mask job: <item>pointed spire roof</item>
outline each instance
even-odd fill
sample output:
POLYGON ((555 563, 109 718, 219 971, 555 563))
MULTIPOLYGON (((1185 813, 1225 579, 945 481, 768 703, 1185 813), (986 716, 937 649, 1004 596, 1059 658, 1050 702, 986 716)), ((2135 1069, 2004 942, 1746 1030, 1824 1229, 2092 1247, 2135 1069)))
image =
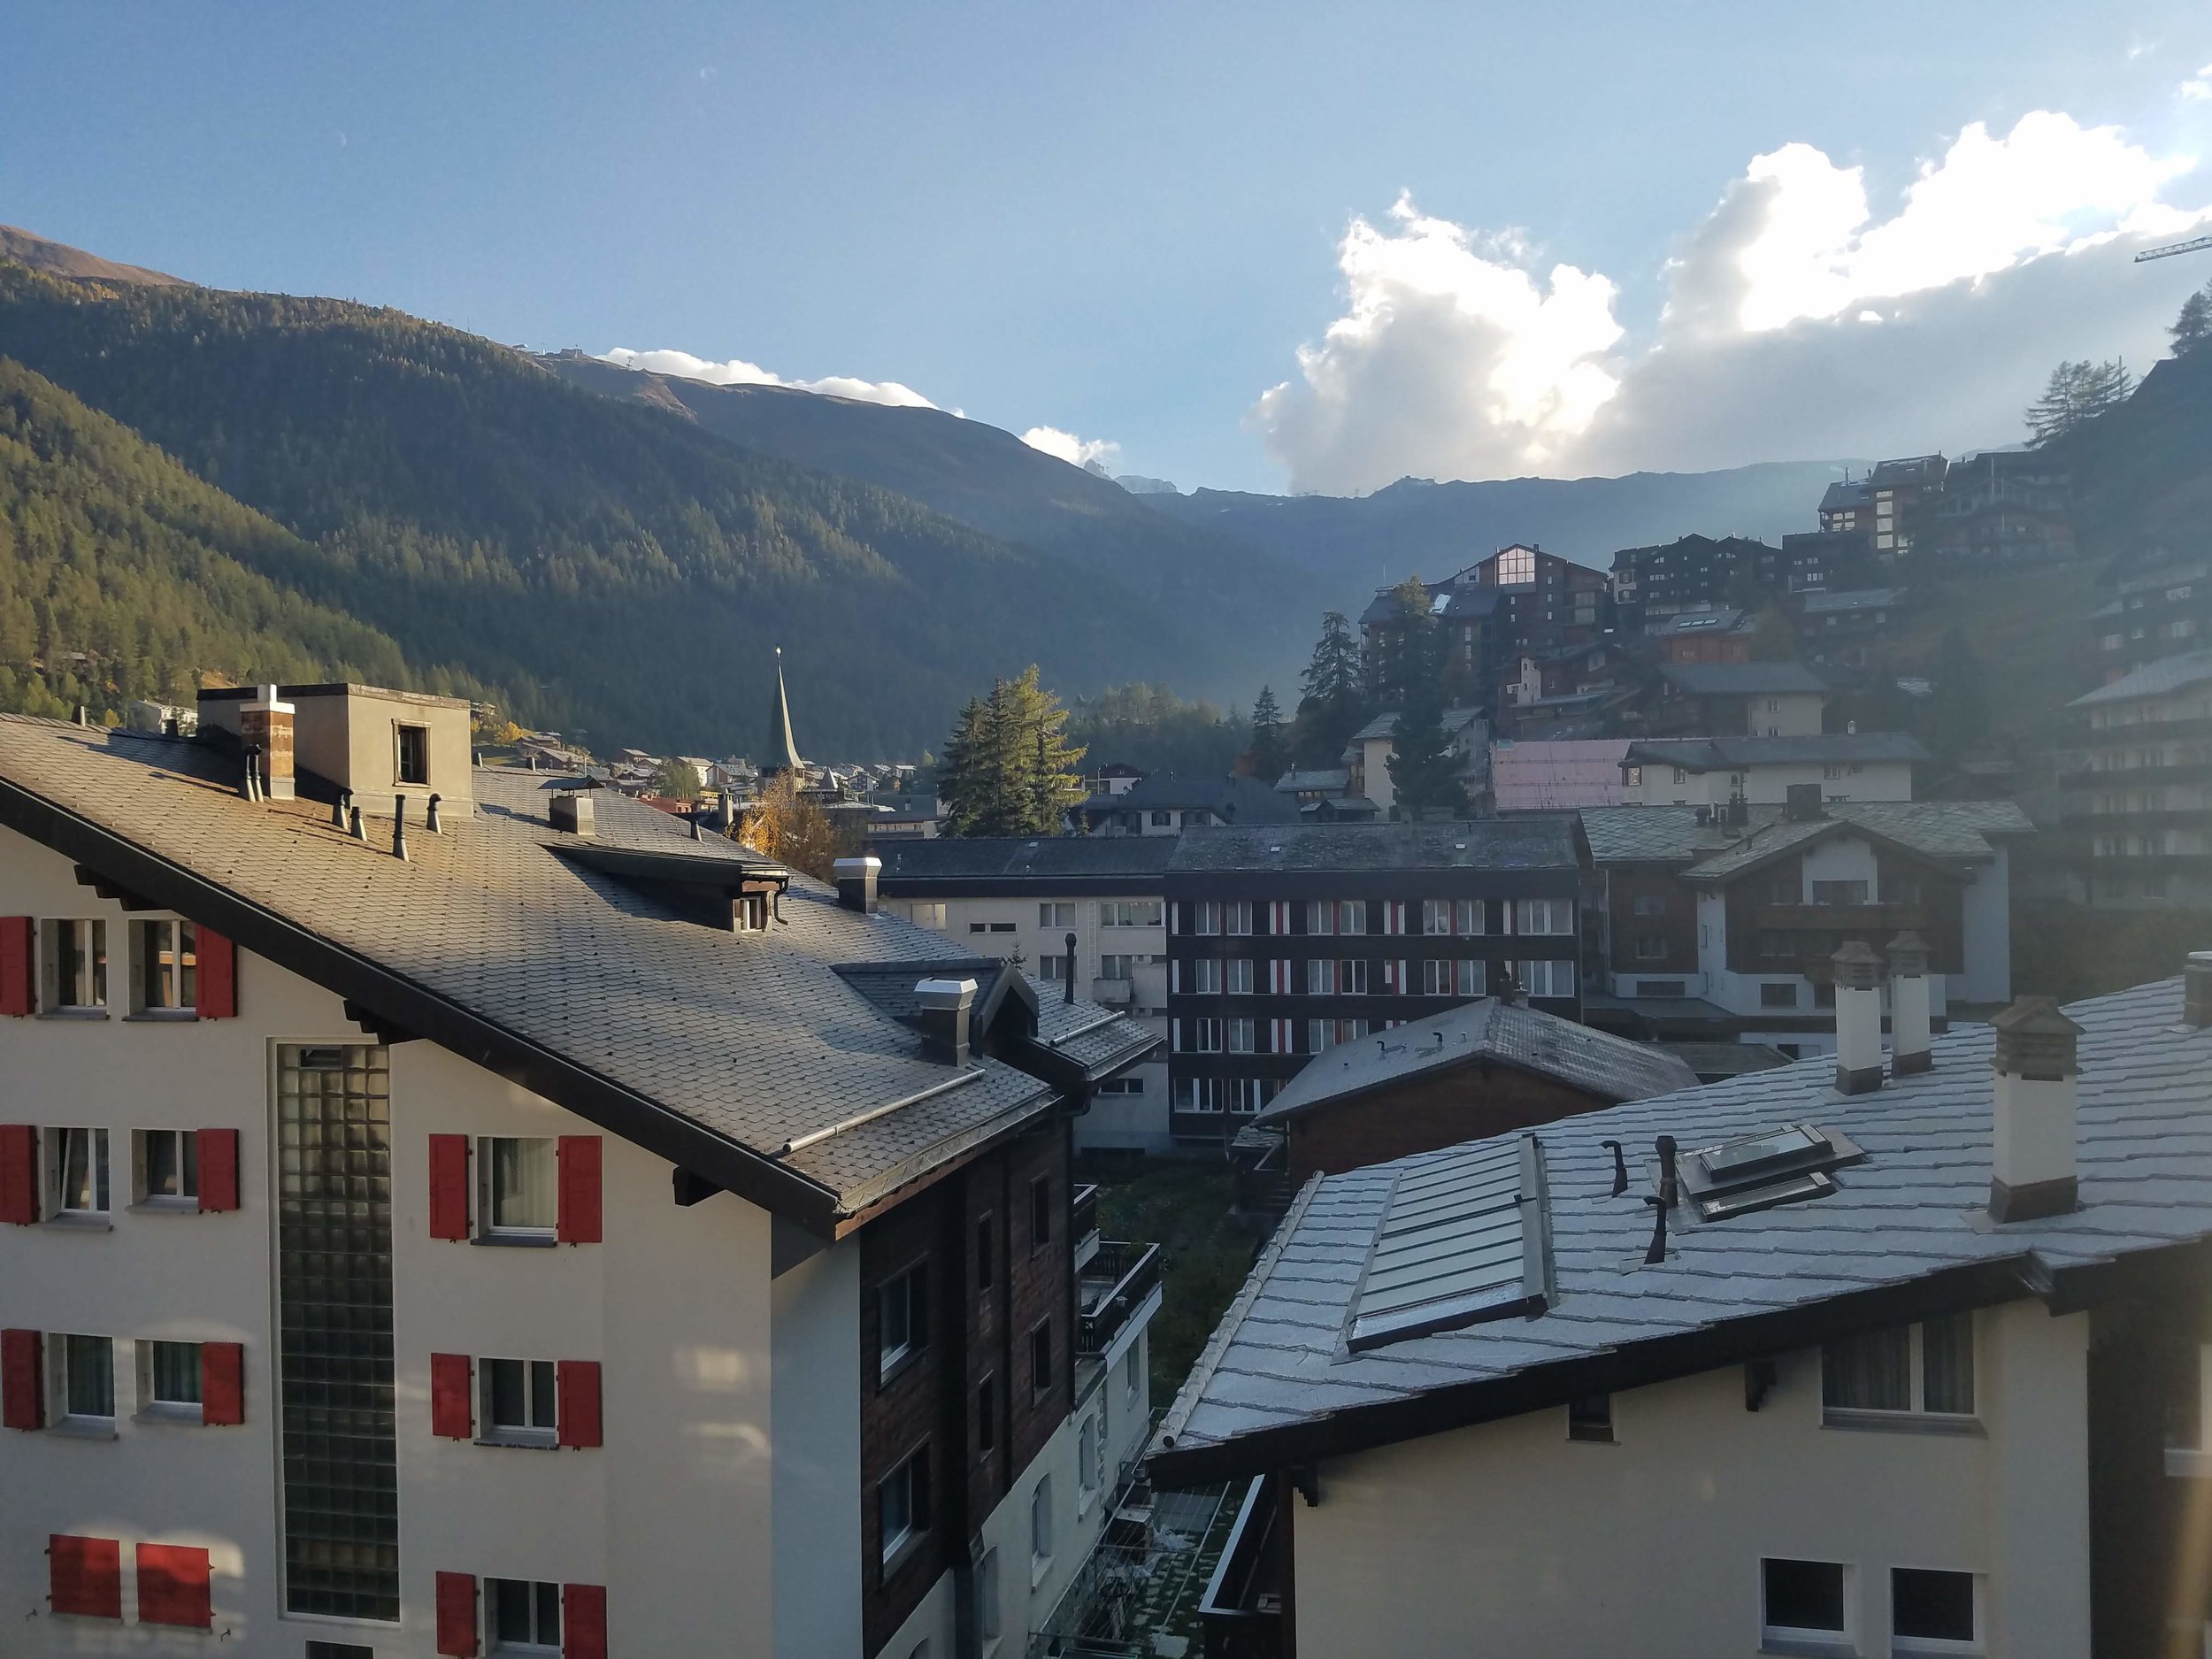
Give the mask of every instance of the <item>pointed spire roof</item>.
POLYGON ((781 648, 775 647, 776 687, 769 742, 769 753, 761 769, 764 773, 801 770, 803 765, 795 748, 783 672, 781 648))

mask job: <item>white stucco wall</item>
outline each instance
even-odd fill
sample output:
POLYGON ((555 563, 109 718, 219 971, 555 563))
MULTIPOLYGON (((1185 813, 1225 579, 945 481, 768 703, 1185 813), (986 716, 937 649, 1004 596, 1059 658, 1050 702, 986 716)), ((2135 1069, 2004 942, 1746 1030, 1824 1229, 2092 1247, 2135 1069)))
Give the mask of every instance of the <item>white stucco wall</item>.
POLYGON ((1297 1637, 1301 1659, 1461 1659, 1468 1654, 1635 1655, 1638 1659, 1722 1659, 1761 1652, 1761 1559, 1784 1557, 1846 1563, 1855 1652, 1888 1654, 1890 1568, 1922 1567, 1981 1574, 1989 1653, 2020 1659, 2077 1659, 2088 1649, 2085 1315, 2055 1318, 2038 1302, 2022 1302, 1978 1315, 1978 1395, 1983 1433, 1933 1433, 1822 1427, 1817 1352, 1784 1357, 1778 1386, 1757 1413, 1745 1409, 1742 1370, 1733 1367, 1614 1396, 1615 1444, 1571 1442, 1560 1408, 1322 1463, 1317 1508, 1294 1507, 1297 1637))
POLYGON ((1744 798, 1752 804, 1785 804, 1789 786, 1809 784, 1818 785, 1826 802, 1899 802, 1913 800, 1912 768, 1909 762, 1876 762, 1847 764, 1840 778, 1827 777, 1828 767, 1818 762, 1754 765, 1740 771, 1687 772, 1678 780, 1677 768, 1659 763, 1642 765, 1640 787, 1624 791, 1626 803, 1650 805, 1725 805, 1735 793, 1740 778, 1744 798))
POLYGON ((862 1603, 854 1575, 862 1558, 859 1243, 849 1239, 800 1262, 772 1279, 771 1290, 775 1348, 771 1378, 773 1413, 781 1437, 774 1466, 774 1502, 779 1522, 773 1543, 777 1659, 811 1659, 811 1655, 858 1654, 863 1648, 862 1603))

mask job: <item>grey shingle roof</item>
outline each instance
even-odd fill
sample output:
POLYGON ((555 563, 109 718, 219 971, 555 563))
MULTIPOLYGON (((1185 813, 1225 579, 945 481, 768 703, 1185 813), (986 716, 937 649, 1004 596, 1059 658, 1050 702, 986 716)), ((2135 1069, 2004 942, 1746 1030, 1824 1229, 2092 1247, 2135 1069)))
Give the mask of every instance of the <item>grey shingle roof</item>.
POLYGON ((1093 878, 1138 878, 1130 883, 1133 891, 1145 890, 1169 866, 1181 837, 1164 836, 889 839, 872 843, 871 850, 884 861, 879 880, 887 892, 895 884, 934 881, 969 882, 982 879, 1093 878))
POLYGON ((1832 1059, 1812 1060, 1565 1119, 1535 1133, 1544 1149, 1557 1295, 1543 1316, 1421 1337, 1354 1356, 1342 1340, 1346 1312, 1397 1172, 1450 1154, 1433 1153, 1315 1180, 1301 1194, 1168 1413, 1154 1452, 1154 1473, 1169 1485, 1310 1457, 1319 1435, 1337 1451, 1534 1409, 1593 1389, 1726 1363, 1729 1340, 1752 1355, 1807 1343, 1808 1319, 1839 1332, 1884 1322, 1874 1294, 1939 1276, 1965 1305, 2022 1296, 2084 1268, 2212 1236, 2212 1030, 2181 1027, 2180 982, 2169 980, 2070 1007, 2080 1026, 2079 1208, 2075 1213, 1998 1226, 1984 1212, 1991 1171, 1991 1030, 1975 1026, 1937 1040, 1935 1070, 1855 1097, 1834 1093, 1832 1059), (1647 1267, 1650 1147, 1665 1132, 1687 1149, 1798 1121, 1843 1133, 1866 1151, 1865 1163, 1839 1173, 1835 1194, 1715 1223, 1684 1222, 1671 1229, 1666 1260, 1647 1267), (1634 1150, 1630 1192, 1614 1198, 1609 1138, 1634 1150))
POLYGON ((2212 678, 2212 649, 2159 659, 2147 664, 2118 679, 2071 701, 2069 707, 2084 707, 2165 694, 2212 678))
POLYGON ((1858 590, 1809 591, 1800 595, 1801 611, 1808 616, 1889 608, 1900 603, 1905 595, 1905 589, 1892 587, 1858 590))
MULTIPOLYGON (((1386 710, 1373 717, 1347 741, 1351 744, 1375 739, 1394 736, 1401 716, 1399 710, 1386 710)), ((1473 708, 1456 708, 1445 710, 1440 720, 1441 728, 1447 735, 1455 734, 1480 718, 1480 710, 1473 708)))
POLYGON ((1340 791, 1348 787, 1349 778, 1348 768, 1294 771, 1285 773, 1275 785, 1278 791, 1290 793, 1304 790, 1340 791))
POLYGON ((1923 763, 1930 757, 1924 748, 1908 733, 1852 733, 1781 736, 1740 736, 1639 740, 1632 743, 1624 758, 1628 763, 1672 765, 1696 772, 1732 771, 1753 765, 1816 762, 1826 764, 1899 761, 1923 763))
POLYGON ((925 1055, 919 1038, 840 978, 839 964, 874 961, 918 976, 948 952, 942 937, 892 917, 846 910, 826 887, 794 877, 765 934, 731 934, 685 920, 636 886, 551 849, 564 843, 607 858, 651 855, 659 864, 759 869, 761 860, 714 838, 694 842, 684 822, 603 790, 595 797, 596 836, 582 844, 546 823, 547 777, 494 769, 472 772, 477 812, 449 811, 442 835, 412 826, 408 863, 390 856, 390 821, 373 818, 366 846, 329 827, 329 807, 312 802, 247 803, 231 783, 235 767, 209 748, 0 715, 0 819, 118 879, 310 976, 342 978, 342 994, 403 1025, 380 997, 455 1022, 561 1102, 760 1201, 824 1226, 936 1161, 1054 1102, 1054 1087, 995 1059, 981 1062, 976 1079, 783 1156, 785 1145, 945 1083, 949 1069, 925 1055))
POLYGON ((1662 665, 1660 673, 1687 694, 1699 696, 1828 692, 1832 689, 1818 674, 1802 664, 1793 661, 1662 665))
POLYGON ((1695 1075, 1672 1055, 1523 1004, 1506 1004, 1488 996, 1439 1015, 1414 1020, 1375 1039, 1344 1044, 1310 1062, 1257 1117, 1258 1123, 1273 1122, 1426 1073, 1488 1059, 1560 1080, 1613 1102, 1683 1088, 1695 1084, 1695 1075))
POLYGON ((1173 773, 1154 773, 1118 794, 1102 793, 1084 802, 1085 810, 1093 811, 1204 809, 1234 822, 1281 822, 1295 818, 1295 805, 1283 801, 1271 786, 1254 778, 1221 775, 1188 777, 1173 773))
POLYGON ((2016 803, 2000 802, 1827 803, 1824 819, 1800 826, 1784 825, 1779 806, 1753 806, 1748 831, 1698 822, 1698 808, 1666 806, 1584 808, 1580 814, 1595 863, 1690 862, 1727 853, 1738 864, 1762 858, 1785 843, 1778 837, 1795 839, 1836 823, 1859 825, 1929 857, 1982 862, 1994 856, 1991 839, 2033 833, 2033 826, 2016 803))

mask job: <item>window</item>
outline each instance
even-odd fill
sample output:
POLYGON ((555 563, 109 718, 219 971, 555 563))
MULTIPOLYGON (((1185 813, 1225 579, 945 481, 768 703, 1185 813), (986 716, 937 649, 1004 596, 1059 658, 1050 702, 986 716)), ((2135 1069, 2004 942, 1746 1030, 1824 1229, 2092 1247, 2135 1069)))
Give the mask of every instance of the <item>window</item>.
POLYGON ((1229 935, 1248 936, 1253 933, 1253 903, 1248 901, 1230 901, 1224 904, 1225 932, 1229 935))
POLYGON ((995 1376, 987 1374, 979 1383, 976 1391, 974 1442, 979 1456, 988 1455, 996 1447, 997 1406, 995 1376))
POLYGON ((1150 825, 1155 827, 1168 828, 1173 826, 1171 811, 1165 810, 1153 810, 1149 815, 1150 825))
POLYGON ((1367 906, 1365 901, 1340 901, 1336 903, 1336 925, 1333 932, 1342 934, 1363 934, 1368 931, 1367 906))
POLYGON ((137 1343, 139 1395, 142 1415, 200 1420, 203 1414, 203 1354, 200 1343, 152 1340, 137 1343))
POLYGON ((480 1156, 486 1186, 483 1210, 490 1234, 551 1236, 557 1221, 557 1142, 553 1138, 487 1137, 480 1156))
POLYGON ((196 927, 189 921, 146 920, 131 924, 135 970, 134 1011, 189 1010, 196 1004, 196 927))
POLYGON ((1129 980, 1133 979, 1136 957, 1130 954, 1104 954, 1100 956, 1098 978, 1107 980, 1129 980))
POLYGON ((1462 935, 1479 935, 1486 932, 1486 907, 1484 901, 1477 899, 1462 899, 1455 902, 1455 931, 1462 935))
POLYGON ((1176 1021, 1178 1041, 1176 1044, 1178 1051, 1187 1053, 1217 1053, 1222 1050, 1222 1021, 1217 1018, 1193 1018, 1176 1021))
POLYGON ((1039 926, 1047 929, 1072 929, 1076 925, 1076 905, 1071 902, 1046 902, 1039 904, 1039 926))
POLYGON ((1770 1558, 1762 1561, 1762 1637, 1766 1645, 1812 1642, 1837 1645, 1848 1633, 1846 1615, 1846 1569, 1839 1563, 1770 1558))
POLYGON ((1336 933, 1337 930, 1338 905, 1334 901, 1310 901, 1307 905, 1307 933, 1318 935, 1336 933))
POLYGON ((917 1263, 882 1284, 878 1290, 879 1349, 879 1378, 885 1380, 927 1344, 926 1263, 917 1263))
POLYGON ((1386 901, 1381 903, 1382 931, 1386 935, 1402 936, 1406 931, 1406 906, 1403 901, 1386 901))
POLYGON ((1223 904, 1218 901, 1196 901, 1187 906, 1192 921, 1192 933, 1200 935, 1217 935, 1222 933, 1223 904))
POLYGON ((1234 995, 1248 995, 1252 994, 1254 979, 1252 961, 1248 958, 1231 959, 1225 965, 1226 993, 1234 995))
POLYGON ((1030 1244, 1033 1254, 1048 1246, 1053 1237, 1054 1223, 1053 1187, 1049 1176, 1039 1176, 1030 1182, 1030 1244))
POLYGON ((1334 995, 1337 989, 1337 963, 1332 959, 1310 959, 1306 964, 1306 990, 1309 995, 1334 995))
POLYGON ((1610 1394, 1594 1394, 1571 1401, 1568 1407, 1568 1435, 1570 1440, 1597 1443, 1613 1443, 1615 1440, 1610 1394))
POLYGON ((1161 900, 1107 900, 1099 904, 1100 925, 1103 927, 1125 926, 1157 926, 1161 921, 1161 900))
POLYGON ((93 1427, 109 1427, 114 1416, 113 1341, 108 1337, 64 1333, 54 1344, 56 1367, 58 1371, 53 1395, 62 1409, 62 1421, 93 1427))
POLYGON ((1055 1369, 1051 1320, 1048 1317, 1033 1328, 1029 1339, 1029 1351, 1033 1403, 1043 1401, 1051 1393, 1055 1369))
POLYGON ((1421 914, 1421 933, 1425 935, 1447 935, 1453 932, 1453 902, 1448 900, 1423 900, 1421 914))
POLYGON ((1137 1398, 1141 1377, 1139 1346, 1133 1342, 1125 1356, 1124 1367, 1125 1398, 1133 1402, 1137 1398))
POLYGON ((878 1500, 881 1560, 887 1563, 930 1526, 927 1453, 926 1446, 909 1455, 879 1485, 878 1500))
POLYGON ((1000 1560, 997 1548, 992 1548, 985 1552, 977 1568, 976 1579, 977 1616, 979 1637, 986 1644, 997 1640, 1002 1633, 1002 1614, 1001 1607, 1000 1560))
POLYGON ((487 1616, 491 1652, 511 1651, 558 1653, 561 1641, 561 1588, 557 1583, 489 1578, 485 1581, 487 1616))
POLYGON ((1069 977, 1067 973, 1068 962, 1064 955, 1055 953, 1041 956, 1037 962, 1038 978, 1048 983, 1056 985, 1064 984, 1069 977))
POLYGON ((1251 1054, 1255 1052, 1255 1022, 1248 1018, 1233 1018, 1226 1021, 1227 1052, 1238 1054, 1251 1054))
POLYGON ((1181 989, 1187 994, 1204 995, 1219 995, 1223 987, 1224 974, 1223 963, 1214 959, 1195 959, 1183 962, 1180 965, 1181 989))
POLYGON ((1014 933, 1017 930, 1017 925, 1010 921, 995 921, 988 924, 988 932, 995 934, 1001 933, 1014 933))
POLYGON ((972 934, 980 934, 987 932, 987 924, 981 921, 973 921, 968 924, 968 931, 972 934))
POLYGON ((1213 1113, 1221 1110, 1221 1080, 1217 1079, 1194 1079, 1185 1078, 1176 1079, 1174 1085, 1174 1106, 1177 1110, 1201 1113, 1213 1113))
POLYGON ((1500 587, 1530 585, 1536 581, 1536 555, 1532 549, 1520 547, 1510 547, 1501 551, 1495 557, 1495 582, 1500 587))
POLYGON ((428 729, 423 726, 396 725, 396 780, 402 785, 428 786, 428 729))
POLYGON ((947 904, 940 902, 915 902, 910 908, 910 919, 918 925, 942 932, 947 925, 947 904))
POLYGON ((1099 1424, 1096 1415, 1085 1416, 1079 1430, 1078 1457, 1079 1507, 1086 1509, 1095 1498, 1099 1483, 1098 1460, 1100 1450, 1099 1424))
POLYGON ((106 924, 95 919, 58 919, 42 924, 47 949, 45 968, 50 1005, 60 1010, 104 1010, 107 1002, 106 924))
POLYGON ((365 1645, 328 1641, 311 1640, 305 1644, 303 1659, 374 1659, 373 1649, 365 1645))
POLYGON ((1663 916, 1666 908, 1664 895, 1660 894, 1644 894, 1635 896, 1633 912, 1637 917, 1663 916))
POLYGON ((1569 960, 1522 961, 1514 964, 1516 979, 1526 995, 1533 997, 1571 998, 1576 993, 1575 963, 1569 960))
POLYGON ((1471 997, 1481 995, 1481 963, 1471 960, 1431 959, 1423 961, 1422 995, 1434 996, 1455 995, 1471 997))
POLYGON ((995 1283, 995 1214, 987 1211, 977 1219, 975 1242, 976 1287, 979 1292, 990 1290, 995 1283))
POLYGON ((1770 982, 1760 985, 1760 1001, 1762 1008, 1778 1009, 1793 1009, 1799 1006, 1799 987, 1793 982, 1770 982))
POLYGON ((1145 1081, 1141 1077, 1133 1075, 1102 1080, 1095 1086, 1094 1093, 1099 1095, 1143 1095, 1147 1091, 1145 1081))
MULTIPOLYGON (((1897 1568, 1891 1571, 1892 1632, 1898 1642, 1973 1645, 1979 1639, 1975 1575, 1958 1571, 1897 1568)), ((1948 1647, 1932 1647, 1931 1652, 1955 1651, 1948 1647)))
POLYGON ((1050 1561, 1054 1547, 1051 1486, 1049 1474, 1041 1478, 1033 1494, 1031 1510, 1031 1528, 1033 1570, 1050 1561))
POLYGON ((518 1444, 551 1446, 556 1443, 557 1415, 557 1381, 555 1363, 543 1360, 481 1359, 478 1366, 485 1440, 518 1444))
POLYGON ((1815 880, 1811 883, 1812 901, 1816 905, 1847 905, 1862 904, 1867 902, 1868 884, 1864 879, 1838 880, 1815 880))
POLYGON ((135 1133, 137 1175, 134 1184, 136 1202, 185 1205, 198 1196, 197 1135, 192 1131, 148 1130, 135 1133))
POLYGON ((1668 941, 1663 935, 1642 935, 1636 941, 1635 956, 1641 961, 1664 961, 1669 954, 1668 941))
POLYGON ((1860 1422, 1864 1414, 1917 1415, 1956 1418, 1970 1417, 1975 1410, 1972 1315, 1959 1314, 1911 1326, 1898 1326, 1847 1338, 1825 1345, 1823 1350, 1823 1409, 1831 1424, 1860 1422))
POLYGON ((1516 902, 1514 910, 1515 931, 1517 934, 1571 934, 1574 930, 1572 902, 1565 899, 1524 899, 1516 902))
POLYGON ((111 1209, 107 1129, 102 1128, 64 1127, 48 1132, 52 1152, 51 1179, 55 1210, 60 1217, 105 1217, 111 1209))

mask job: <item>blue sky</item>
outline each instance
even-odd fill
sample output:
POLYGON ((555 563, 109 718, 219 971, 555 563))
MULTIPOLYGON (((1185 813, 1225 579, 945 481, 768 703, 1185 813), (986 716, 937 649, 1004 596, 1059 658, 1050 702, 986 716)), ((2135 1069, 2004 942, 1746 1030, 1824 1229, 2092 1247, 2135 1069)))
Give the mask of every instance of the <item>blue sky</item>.
POLYGON ((1406 471, 1455 477, 1701 465, 2010 441, 2010 414, 2059 355, 2149 357, 2181 296, 2212 273, 2212 256, 2131 271, 2124 254, 2211 203, 2212 91, 2212 12, 2197 4, 1753 6, 845 5, 14 7, 0 62, 0 222, 219 286, 333 294, 388 303, 511 342, 735 358, 787 378, 886 380, 1018 432, 1038 426, 1119 444, 1115 467, 1229 488, 1365 489, 1406 471), (1977 121, 1997 146, 1957 155, 1956 191, 1868 252, 1923 164, 1941 167, 1977 121), (1985 202, 2076 167, 2090 183, 2013 208, 1975 250, 1927 247, 1985 202), (1749 250, 1776 254, 1779 273, 1721 295, 1749 250), (1767 201, 1765 228, 1745 233, 1716 208, 1767 201), (1729 320, 1697 335, 1681 321, 1709 300, 1729 320), (1849 176, 1864 194, 1865 222, 1832 199, 1849 176), (1964 342, 1955 363, 1908 341, 1964 342))

